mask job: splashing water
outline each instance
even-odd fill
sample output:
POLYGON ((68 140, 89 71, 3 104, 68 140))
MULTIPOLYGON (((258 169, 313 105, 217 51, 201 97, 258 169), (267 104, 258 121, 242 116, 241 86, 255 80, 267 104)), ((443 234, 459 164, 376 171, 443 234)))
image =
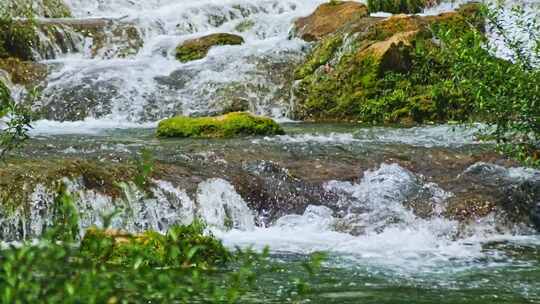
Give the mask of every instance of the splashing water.
POLYGON ((219 113, 232 106, 231 102, 255 113, 281 117, 287 114, 292 80, 287 78, 294 63, 303 57, 304 42, 296 39, 289 39, 289 30, 295 18, 309 14, 322 0, 282 1, 270 0, 242 1, 80 1, 72 0, 67 3, 72 8, 74 16, 84 23, 105 22, 110 29, 105 30, 104 38, 99 36, 78 40, 77 52, 66 55, 54 54, 54 60, 45 61, 52 69, 41 101, 37 107, 46 119, 59 121, 104 119, 121 123, 130 122, 156 121, 175 114, 200 115, 219 113), (218 32, 236 33, 246 40, 245 45, 214 47, 206 58, 184 64, 175 59, 175 47, 183 41, 218 32), (118 51, 126 48, 125 42, 130 39, 134 41, 128 51, 118 51))

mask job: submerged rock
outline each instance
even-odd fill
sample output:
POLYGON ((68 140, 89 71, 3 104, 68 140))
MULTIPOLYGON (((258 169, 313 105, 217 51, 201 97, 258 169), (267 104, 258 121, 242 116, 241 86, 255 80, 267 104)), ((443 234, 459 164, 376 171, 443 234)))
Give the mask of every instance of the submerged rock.
POLYGON ((228 138, 237 136, 258 135, 271 135, 284 134, 283 130, 273 119, 253 115, 245 112, 235 112, 215 117, 206 117, 194 118, 183 116, 174 117, 160 122, 157 131, 158 137, 178 137, 183 138, 187 137, 204 138, 228 138))
POLYGON ((176 52, 176 57, 179 61, 183 62, 187 62, 204 58, 208 53, 211 48, 215 46, 232 45, 240 45, 244 43, 244 39, 240 36, 232 34, 224 33, 219 33, 217 34, 213 34, 199 38, 195 39, 188 40, 182 43, 177 47, 176 52))
POLYGON ((332 2, 320 5, 312 15, 298 19, 295 23, 295 31, 297 36, 307 41, 317 41, 330 34, 335 32, 349 22, 355 19, 368 16, 368 10, 366 6, 357 2, 347 1, 330 1, 332 2))

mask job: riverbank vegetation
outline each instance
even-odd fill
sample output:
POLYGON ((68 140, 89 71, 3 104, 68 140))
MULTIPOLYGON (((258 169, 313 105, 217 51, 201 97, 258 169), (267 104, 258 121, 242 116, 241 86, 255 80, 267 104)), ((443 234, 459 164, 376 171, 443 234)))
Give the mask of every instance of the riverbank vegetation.
POLYGON ((399 15, 388 18, 356 17, 333 33, 323 36, 302 66, 298 67, 295 75, 298 82, 296 89, 297 100, 296 117, 303 120, 324 121, 358 121, 366 123, 411 125, 426 123, 463 122, 482 122, 489 125, 482 136, 498 141, 502 151, 520 159, 530 165, 538 165, 539 153, 540 115, 538 78, 540 71, 538 64, 539 27, 534 18, 526 18, 524 10, 518 6, 512 9, 514 19, 519 20, 512 30, 504 25, 504 19, 509 9, 501 4, 496 6, 487 6, 473 3, 461 6, 456 12, 424 17, 399 15), (498 51, 501 46, 508 49, 509 56, 501 57, 498 51), (499 37, 497 48, 488 36, 499 37))
MULTIPOLYGON (((0 248, 0 302, 5 303, 146 303, 150 302, 201 303, 238 303, 249 292, 254 292, 256 279, 264 273, 282 271, 281 267, 270 262, 267 249, 261 253, 237 249, 233 251, 228 249, 206 229, 204 223, 197 221, 185 226, 172 226, 165 235, 150 230, 138 235, 108 228, 114 215, 103 215, 103 228, 94 227, 81 232, 73 195, 61 184, 54 203, 54 225, 46 227, 42 238, 33 242, 9 245, 3 244, 0 248)), ((293 302, 310 292, 308 287, 300 278, 287 283, 288 290, 283 293, 283 298, 293 302)), ((313 273, 321 264, 322 254, 316 254, 303 265, 306 273, 313 273)))

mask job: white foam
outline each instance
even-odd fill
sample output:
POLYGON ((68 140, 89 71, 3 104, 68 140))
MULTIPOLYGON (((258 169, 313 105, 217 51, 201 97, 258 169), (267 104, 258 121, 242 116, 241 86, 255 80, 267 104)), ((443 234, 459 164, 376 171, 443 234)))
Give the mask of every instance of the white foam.
MULTIPOLYGON (((436 126, 427 126, 407 128, 367 127, 359 127, 355 132, 347 133, 338 133, 334 132, 328 133, 296 134, 271 137, 264 137, 265 141, 298 144, 357 144, 368 143, 405 144, 413 146, 426 147, 457 147, 482 143, 475 136, 483 125, 476 125, 471 127, 447 125, 440 125, 436 126)), ((260 142, 256 140, 255 143, 260 142)))
POLYGON ((118 129, 142 129, 155 128, 158 124, 154 122, 146 123, 139 123, 109 119, 108 120, 89 118, 82 121, 63 122, 47 120, 40 120, 32 123, 32 128, 29 133, 32 136, 55 135, 85 134, 90 135, 97 135, 102 134, 107 131, 118 129))

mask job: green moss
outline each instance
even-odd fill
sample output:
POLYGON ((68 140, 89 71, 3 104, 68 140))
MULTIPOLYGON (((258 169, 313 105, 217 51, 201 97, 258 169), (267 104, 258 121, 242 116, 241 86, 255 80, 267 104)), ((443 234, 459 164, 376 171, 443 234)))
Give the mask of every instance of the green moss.
POLYGON ((298 119, 322 121, 357 121, 373 123, 417 123, 437 121, 463 120, 473 115, 470 97, 466 91, 453 87, 450 68, 439 47, 432 40, 432 33, 443 29, 456 28, 463 33, 471 30, 471 25, 476 26, 479 19, 474 5, 466 9, 467 13, 453 13, 430 17, 399 17, 382 20, 365 18, 347 29, 352 32, 339 33, 323 39, 304 63, 296 70, 295 77, 300 80, 295 87, 295 95, 298 101, 295 113, 298 119), (387 45, 382 44, 374 45, 380 41, 386 41, 396 34, 418 32, 409 39, 407 44, 395 44, 386 50, 387 45), (377 56, 367 48, 371 46, 380 51, 377 56), (342 35, 349 35, 345 46, 345 39, 338 39, 342 35))
POLYGON ((33 60, 34 58, 32 49, 37 40, 37 33, 35 29, 35 25, 30 21, 15 21, 9 16, 0 16, 0 58, 6 58, 11 57, 18 58, 22 60, 33 60))
POLYGON ((370 13, 379 12, 386 12, 395 14, 404 13, 410 14, 415 13, 419 13, 429 4, 436 4, 438 1, 418 0, 368 0, 368 8, 370 13))
POLYGON ((28 203, 29 197, 36 185, 41 184, 50 189, 55 189, 59 181, 63 178, 77 179, 80 178, 88 189, 92 189, 110 196, 114 198, 118 198, 123 194, 122 190, 117 186, 120 182, 133 180, 137 173, 136 167, 131 164, 121 164, 97 161, 88 161, 68 159, 58 160, 11 160, 4 162, 0 168, 0 203, 7 207, 15 208, 28 203))
POLYGON ((69 6, 62 0, 2 0, 5 2, 0 5, 0 10, 3 10, 13 17, 26 17, 30 14, 37 16, 48 18, 66 18, 72 16, 69 6))
POLYGON ((249 30, 254 27, 255 23, 253 20, 249 19, 242 21, 235 26, 235 30, 239 32, 245 32, 249 30))
POLYGON ((177 137, 184 138, 188 137, 201 138, 227 138, 236 136, 251 135, 268 135, 283 134, 284 132, 280 126, 270 118, 255 116, 251 114, 243 112, 234 112, 222 116, 194 118, 182 116, 172 118, 161 121, 158 126, 157 135, 160 137, 177 137))
POLYGON ((343 37, 340 35, 336 35, 325 38, 321 43, 309 56, 305 63, 298 68, 295 72, 295 79, 300 79, 304 78, 308 75, 313 73, 317 68, 326 64, 333 56, 336 50, 342 45, 343 41, 343 37))
POLYGON ((114 230, 107 230, 92 228, 87 231, 81 243, 81 251, 90 258, 109 264, 129 266, 138 265, 157 267, 193 267, 210 268, 230 260, 232 256, 222 243, 210 234, 205 234, 205 226, 200 222, 196 221, 188 226, 173 226, 166 235, 151 231, 136 235, 129 234, 114 230))
POLYGON ((237 35, 222 33, 210 35, 196 39, 186 41, 178 46, 176 50, 176 57, 179 61, 183 62, 187 62, 204 58, 208 53, 211 47, 215 46, 226 45, 239 45, 244 43, 244 39, 237 35))

